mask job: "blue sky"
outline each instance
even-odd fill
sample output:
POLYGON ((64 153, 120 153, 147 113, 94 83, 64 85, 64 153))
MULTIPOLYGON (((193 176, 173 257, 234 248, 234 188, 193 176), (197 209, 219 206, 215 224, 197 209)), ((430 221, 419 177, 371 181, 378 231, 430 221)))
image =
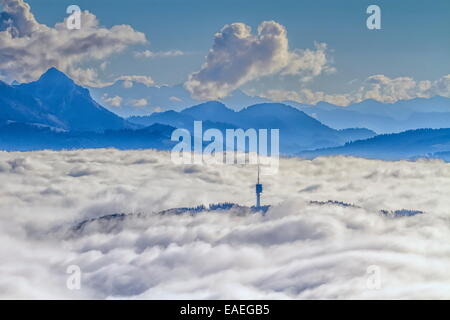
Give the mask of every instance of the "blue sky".
MULTIPOLYGON (((302 87, 331 94, 349 92, 358 88, 368 77, 380 74, 390 78, 410 77, 417 81, 424 80, 434 81, 450 73, 450 0, 426 1, 422 0, 400 1, 381 1, 349 0, 345 1, 257 0, 238 1, 192 0, 130 0, 126 1, 104 0, 27 0, 38 22, 51 26, 67 17, 65 11, 68 5, 75 4, 95 14, 103 26, 108 27, 121 24, 126 24, 145 34, 150 43, 146 45, 129 46, 125 51, 108 57, 108 67, 100 73, 102 77, 111 79, 126 74, 151 76, 157 84, 177 84, 185 82, 189 74, 199 70, 214 41, 214 34, 227 24, 241 21, 255 30, 262 21, 273 20, 287 29, 290 49, 314 49, 314 42, 326 43, 328 50, 328 63, 337 70, 333 73, 321 73, 305 84, 294 77, 275 74, 255 78, 238 87, 257 93, 271 89, 295 91, 302 87), (380 5, 382 16, 382 30, 368 30, 366 26, 366 8, 371 4, 380 5), (134 52, 147 49, 156 52, 180 50, 186 54, 181 56, 138 59, 133 56, 134 52)), ((97 65, 102 61, 94 61, 90 65, 97 65)))

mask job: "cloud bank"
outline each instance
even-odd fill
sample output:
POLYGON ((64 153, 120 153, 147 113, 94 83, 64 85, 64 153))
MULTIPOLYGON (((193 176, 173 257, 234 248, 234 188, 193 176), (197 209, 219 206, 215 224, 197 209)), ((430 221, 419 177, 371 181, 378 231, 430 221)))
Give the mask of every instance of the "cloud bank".
POLYGON ((102 60, 114 54, 122 51, 129 46, 137 44, 143 44, 147 42, 145 34, 135 31, 130 25, 117 25, 110 28, 101 27, 95 15, 87 11, 83 11, 81 15, 81 30, 69 30, 66 26, 66 20, 51 27, 39 23, 35 18, 28 4, 21 0, 0 0, 4 10, 0 15, 0 79, 11 80, 16 80, 20 82, 26 82, 35 80, 50 67, 56 67, 74 77, 80 84, 94 86, 99 85, 95 69, 82 67, 83 63, 102 60))
POLYGON ((274 21, 265 21, 260 24, 257 30, 257 34, 252 34, 251 28, 243 23, 234 23, 226 25, 215 36, 214 43, 206 58, 206 61, 200 70, 190 75, 185 87, 190 91, 193 97, 202 100, 211 100, 225 97, 231 92, 248 82, 265 76, 277 74, 286 75, 299 75, 305 81, 319 75, 324 72, 334 72, 333 68, 329 66, 326 50, 326 44, 320 43, 316 44, 315 50, 289 50, 287 32, 283 26, 274 21))
POLYGON ((356 90, 352 92, 343 94, 330 94, 320 91, 315 91, 305 88, 299 89, 298 91, 276 90, 268 90, 260 95, 263 97, 277 101, 291 100, 302 103, 311 104, 315 104, 322 101, 337 105, 344 106, 354 103, 360 102, 367 99, 372 99, 387 103, 394 103, 400 100, 407 100, 417 98, 427 98, 437 96, 450 97, 450 74, 433 81, 425 80, 421 81, 417 81, 410 77, 404 77, 390 78, 384 75, 373 75, 364 80, 361 86, 356 90))
POLYGON ((265 216, 257 214, 240 216, 231 212, 190 215, 159 215, 151 213, 170 208, 230 201, 249 205, 254 203, 255 168, 250 166, 178 166, 171 163, 169 153, 152 151, 84 150, 80 151, 16 153, 0 152, 0 212, 1 298, 175 298, 198 299, 210 298, 251 299, 381 298, 392 299, 421 298, 450 298, 449 197, 450 165, 440 161, 388 162, 341 157, 323 158, 307 161, 293 158, 281 159, 279 175, 262 177, 265 188, 262 202, 274 205, 265 216), (67 230, 82 220, 120 212, 144 214, 106 224, 96 223, 76 234, 67 230), (81 290, 68 291, 66 270, 69 265, 78 265, 82 271, 81 290), (421 210, 426 213, 412 217, 394 218, 379 214, 380 209, 394 210, 403 208, 421 210), (367 288, 367 268, 374 265, 380 268, 381 289, 375 290, 367 288), (311 200, 321 201, 338 200, 357 204, 360 208, 310 204, 311 200))

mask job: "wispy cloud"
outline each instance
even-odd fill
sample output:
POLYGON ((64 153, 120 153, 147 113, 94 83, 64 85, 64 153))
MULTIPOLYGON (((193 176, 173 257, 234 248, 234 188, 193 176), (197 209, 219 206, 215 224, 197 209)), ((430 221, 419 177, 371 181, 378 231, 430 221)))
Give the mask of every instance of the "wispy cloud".
POLYGON ((336 94, 328 94, 322 91, 315 91, 305 88, 301 88, 297 91, 293 90, 285 90, 271 89, 264 92, 253 93, 266 98, 277 101, 291 100, 302 103, 311 104, 315 104, 321 101, 343 106, 362 101, 368 99, 372 99, 388 103, 393 103, 400 100, 407 100, 417 98, 427 98, 435 96, 439 96, 450 97, 450 74, 433 81, 426 80, 422 81, 417 81, 410 77, 404 77, 390 78, 384 75, 377 75, 371 76, 364 80, 358 89, 348 93, 336 94))
POLYGON ((134 84, 135 83, 139 83, 143 84, 148 87, 155 85, 154 81, 151 77, 147 76, 131 75, 125 75, 127 76, 122 76, 118 77, 115 81, 120 81, 124 82, 122 84, 124 88, 132 88, 134 84))
POLYGON ((148 105, 148 100, 144 98, 140 99, 135 99, 131 101, 131 105, 135 107, 144 107, 148 105))
POLYGON ((186 55, 186 53, 180 50, 173 50, 156 52, 148 50, 146 50, 139 52, 135 52, 135 57, 140 58, 147 58, 166 57, 173 57, 186 55))
POLYGON ((110 106, 113 107, 118 107, 122 106, 123 97, 117 96, 111 97, 106 94, 102 96, 102 100, 110 106))

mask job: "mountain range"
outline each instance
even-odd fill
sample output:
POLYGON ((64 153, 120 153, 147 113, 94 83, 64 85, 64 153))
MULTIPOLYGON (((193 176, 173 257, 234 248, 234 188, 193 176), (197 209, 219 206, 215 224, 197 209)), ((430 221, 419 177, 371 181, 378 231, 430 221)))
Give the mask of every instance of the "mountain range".
POLYGON ((367 128, 380 134, 387 133, 398 133, 404 131, 425 128, 440 129, 450 127, 450 99, 439 96, 429 98, 418 98, 407 100, 401 100, 394 103, 384 103, 370 99, 344 107, 322 102, 312 106, 308 106, 291 101, 285 103, 296 107, 325 124, 336 129, 348 128, 350 126, 367 128))
MULTIPOLYGON (((149 86, 143 83, 122 80, 118 80, 108 86, 99 88, 91 87, 89 89, 94 99, 97 101, 103 102, 108 109, 124 117, 128 117, 134 115, 147 115, 157 110, 175 110, 179 111, 185 108, 198 104, 199 102, 191 97, 190 92, 186 90, 182 84, 171 86, 166 85, 160 86, 149 86), (120 106, 112 105, 107 99, 117 97, 120 99, 120 106), (136 101, 144 101, 146 104, 136 106, 136 101)), ((219 101, 235 110, 240 109, 247 106, 271 101, 263 98, 250 96, 239 90, 234 90, 229 96, 219 101)))
POLYGON ((388 134, 378 135, 369 139, 350 142, 340 147, 326 148, 310 151, 302 151, 296 155, 311 159, 319 156, 342 155, 354 156, 368 158, 388 160, 414 159, 421 158, 439 158, 447 161, 450 160, 450 129, 418 129, 416 130, 411 130, 396 134, 388 134))
MULTIPOLYGON (((429 98, 418 98, 407 100, 401 100, 394 103, 385 103, 370 99, 366 100, 343 107, 324 102, 319 102, 314 105, 310 105, 293 101, 282 101, 281 103, 297 108, 319 121, 323 124, 335 129, 360 128, 366 128, 379 134, 390 133, 398 133, 403 131, 424 128, 431 128, 436 129, 448 127, 450 122, 450 98, 436 96, 429 98)), ((173 110, 180 111, 198 103, 182 85, 168 86, 147 86, 141 83, 134 83, 130 86, 125 80, 118 80, 112 85, 102 88, 89 88, 94 98, 98 101, 104 102, 107 108, 124 117, 132 115, 147 115, 157 110, 173 110), (118 107, 111 106, 104 98, 105 98, 120 97, 122 106, 118 107), (144 106, 132 106, 133 103, 144 99, 148 103, 144 106)), ((251 96, 240 90, 236 90, 227 97, 219 101, 233 110, 240 110, 248 106, 264 103, 274 103, 268 99, 256 96, 251 96)))
POLYGON ((8 85, 0 81, 0 119, 19 122, 35 123, 66 130, 79 131, 95 131, 123 129, 135 127, 122 118, 113 113, 100 105, 92 99, 88 90, 82 87, 77 85, 63 73, 52 67, 36 81, 29 83, 12 85, 8 85))
POLYGON ((373 137, 375 133, 367 129, 356 128, 350 129, 336 130, 324 125, 320 122, 294 107, 278 103, 264 103, 250 106, 238 111, 227 108, 222 102, 212 101, 185 109, 179 112, 171 111, 156 113, 146 116, 128 118, 129 122, 142 125, 150 125, 159 123, 181 128, 185 128, 191 131, 195 120, 203 121, 203 129, 214 128, 221 130, 240 128, 245 130, 250 128, 259 129, 280 129, 280 151, 285 154, 291 154, 299 150, 313 149, 323 147, 339 146, 346 142, 373 137))
POLYGON ((36 81, 31 83, 8 85, 1 82, 0 97, 0 119, 3 123, 0 147, 7 150, 35 150, 39 148, 82 148, 103 146, 126 148, 125 142, 117 139, 119 135, 132 139, 143 139, 143 133, 147 133, 146 140, 151 139, 153 144, 127 140, 130 148, 143 148, 152 145, 168 145, 157 139, 168 139, 167 128, 184 128, 192 131, 194 120, 202 120, 204 129, 213 128, 221 130, 240 128, 269 129, 280 129, 280 153, 289 154, 302 150, 338 146, 350 141, 374 136, 375 132, 365 129, 356 129, 336 130, 324 125, 301 111, 288 105, 273 103, 266 103, 254 105, 237 112, 216 101, 211 101, 179 111, 158 112, 147 116, 125 119, 104 108, 91 97, 89 90, 77 85, 63 73, 52 67, 36 81), (148 131, 140 131, 157 124, 163 125, 164 131, 156 134, 155 130, 151 130, 153 136, 148 137, 148 131), (15 148, 11 136, 20 141, 29 141, 15 148), (49 141, 37 142, 37 136, 49 141), (135 134, 130 134, 131 130, 136 130, 135 134), (19 139, 21 131, 24 139, 19 139), (27 124, 20 127, 16 124, 27 124), (54 146, 49 142, 53 140, 54 146), (110 131, 115 131, 114 136, 110 131))
MULTIPOLYGON (((259 102, 238 110, 230 108, 221 101, 211 101, 184 108, 124 118, 96 102, 90 90, 80 86, 57 69, 51 68, 35 82, 7 84, 0 80, 0 150, 20 150, 98 148, 140 149, 149 148, 168 150, 176 143, 170 139, 175 128, 184 128, 192 131, 194 121, 203 121, 203 130, 214 128, 223 132, 227 129, 280 129, 280 153, 287 155, 294 155, 310 158, 326 155, 349 155, 390 160, 430 157, 450 160, 450 114, 450 99, 442 97, 421 98, 389 104, 368 100, 346 107, 340 107, 323 102, 313 106, 301 104, 292 101, 283 103, 265 102, 236 91, 232 98, 236 104, 255 100, 259 102)), ((168 98, 173 92, 173 87, 153 88, 154 93, 166 91, 162 96, 168 98)), ((181 96, 185 89, 180 86, 176 89, 181 96)), ((184 99, 192 99, 187 94, 184 99)))

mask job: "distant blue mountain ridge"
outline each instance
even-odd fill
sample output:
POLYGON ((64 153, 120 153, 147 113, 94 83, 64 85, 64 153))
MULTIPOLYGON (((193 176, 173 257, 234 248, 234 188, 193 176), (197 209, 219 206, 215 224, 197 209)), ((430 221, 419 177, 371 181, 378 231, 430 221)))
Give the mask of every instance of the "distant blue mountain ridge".
MULTIPOLYGON (((35 82, 9 85, 0 81, 0 149, 10 151, 17 150, 22 151, 46 149, 60 150, 65 149, 96 148, 143 149, 149 148, 169 150, 176 142, 170 140, 173 129, 182 128, 192 131, 195 119, 203 122, 203 129, 216 128, 225 133, 225 129, 280 129, 280 150, 282 154, 313 158, 317 156, 341 154, 391 160, 402 159, 414 159, 418 157, 435 157, 448 160, 450 156, 450 129, 444 129, 450 126, 450 99, 439 97, 401 101, 395 104, 384 104, 371 99, 345 108, 324 103, 308 106, 294 102, 282 103, 267 102, 254 104, 237 111, 218 101, 210 101, 177 111, 156 112, 142 116, 134 116, 124 119, 93 100, 89 90, 78 85, 63 73, 52 67, 35 82), (392 132, 400 131, 407 126, 421 125, 425 128, 443 127, 435 130, 422 129, 390 134, 378 135, 370 128, 378 128, 380 132, 391 126, 392 132)), ((233 99, 239 100, 239 93, 233 99)), ((252 99, 246 96, 247 102, 252 99)))
MULTIPOLYGON (((282 101, 281 103, 295 107, 329 127, 336 129, 359 128, 364 128, 374 131, 379 134, 386 133, 398 133, 403 131, 424 128, 430 128, 437 129, 450 127, 450 98, 436 96, 429 98, 418 98, 407 100, 401 100, 394 103, 385 103, 370 99, 355 103, 345 107, 335 105, 325 102, 319 102, 313 106, 293 101, 282 101)), ((156 86, 148 87, 141 83, 134 83, 131 87, 123 80, 118 80, 112 85, 102 88, 89 88, 94 98, 98 101, 102 101, 104 96, 111 97, 117 96, 123 99, 121 107, 113 107, 106 105, 106 107, 124 117, 135 115, 145 116, 153 112, 156 107, 166 110, 174 110, 179 111, 199 103, 191 98, 190 94, 182 85, 168 86, 156 86), (133 101, 144 99, 148 102, 147 106, 136 107, 132 105, 133 101)), ((248 106, 264 103, 274 103, 268 99, 256 96, 251 96, 240 90, 235 90, 227 97, 219 101, 233 110, 240 110, 248 106)))
POLYGON ((338 146, 350 141, 369 138, 375 135, 374 131, 359 128, 336 130, 324 125, 296 108, 281 103, 264 103, 250 106, 238 111, 231 110, 220 102, 212 101, 185 109, 179 112, 173 111, 154 113, 148 116, 133 117, 127 118, 129 122, 142 125, 151 125, 157 123, 184 128, 192 131, 194 120, 204 121, 204 129, 215 128, 222 130, 238 128, 247 129, 280 129, 280 151, 285 154, 291 154, 299 150, 314 149, 320 147, 338 146))
MULTIPOLYGON (((89 89, 94 99, 100 102, 106 102, 105 107, 123 117, 127 117, 135 115, 147 115, 153 112, 155 108, 160 108, 164 110, 174 110, 179 111, 188 107, 201 103, 197 100, 193 99, 189 91, 185 89, 183 85, 178 85, 170 86, 166 85, 160 86, 148 86, 145 84, 134 81, 130 87, 130 82, 123 80, 118 80, 111 85, 100 88, 89 87, 89 89), (117 97, 121 98, 122 102, 120 107, 109 106, 105 98, 117 97), (133 101, 145 99, 148 103, 146 106, 133 106, 133 101)), ((265 98, 250 96, 239 90, 235 90, 227 97, 219 101, 235 110, 240 109, 247 106, 271 101, 265 98)))
POLYGON ((0 83, 0 119, 19 122, 36 123, 73 131, 95 131, 123 129, 136 127, 120 117, 101 106, 91 98, 89 91, 82 87, 77 85, 63 73, 54 68, 50 68, 46 73, 42 75, 38 81, 22 84, 18 84, 10 86, 4 83, 0 83))
POLYGON ((388 134, 378 135, 373 138, 346 143, 344 146, 320 149, 309 151, 303 151, 295 154, 305 158, 312 159, 321 156, 343 155, 367 158, 387 160, 395 160, 408 159, 413 160, 419 158, 435 158, 450 161, 450 129, 417 129, 395 134, 388 134))
POLYGON ((154 113, 150 116, 125 119, 113 113, 97 103, 91 96, 88 90, 76 84, 63 73, 52 67, 36 81, 31 83, 8 85, 1 82, 0 91, 0 118, 3 122, 2 135, 0 142, 0 147, 5 150, 35 150, 41 148, 59 149, 64 148, 113 147, 128 148, 142 148, 161 145, 167 148, 168 144, 157 139, 168 139, 167 130, 158 134, 153 130, 144 138, 142 134, 144 128, 160 124, 165 127, 192 129, 195 120, 202 120, 204 129, 213 128, 221 130, 240 128, 269 129, 280 129, 280 151, 286 155, 302 150, 338 146, 350 141, 374 136, 375 132, 365 129, 336 130, 326 126, 297 109, 283 104, 269 103, 254 105, 237 112, 228 108, 220 102, 212 101, 188 108, 180 112, 172 111, 154 113), (121 136, 129 140, 120 140, 117 136, 121 136), (146 139, 145 143, 133 140, 146 139), (133 135, 130 130, 136 131, 133 135), (17 124, 27 124, 22 126, 17 124), (112 131, 116 131, 113 136, 112 131))
POLYGON ((338 106, 323 102, 319 103, 314 106, 309 106, 291 101, 285 103, 296 107, 318 120, 324 124, 337 129, 352 127, 361 127, 370 129, 378 133, 398 133, 404 131, 425 128, 437 129, 450 127, 450 99, 439 96, 428 98, 417 98, 409 100, 401 100, 394 103, 384 103, 370 99, 344 107, 338 106))

